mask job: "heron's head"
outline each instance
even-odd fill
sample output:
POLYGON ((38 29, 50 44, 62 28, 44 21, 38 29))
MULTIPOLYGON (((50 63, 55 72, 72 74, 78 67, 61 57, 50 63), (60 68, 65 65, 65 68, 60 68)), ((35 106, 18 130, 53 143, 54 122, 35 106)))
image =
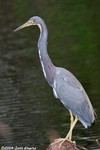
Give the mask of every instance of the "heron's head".
POLYGON ((25 23, 14 30, 15 32, 29 26, 36 25, 38 25, 41 19, 41 18, 37 16, 33 16, 35 17, 32 17, 25 23))

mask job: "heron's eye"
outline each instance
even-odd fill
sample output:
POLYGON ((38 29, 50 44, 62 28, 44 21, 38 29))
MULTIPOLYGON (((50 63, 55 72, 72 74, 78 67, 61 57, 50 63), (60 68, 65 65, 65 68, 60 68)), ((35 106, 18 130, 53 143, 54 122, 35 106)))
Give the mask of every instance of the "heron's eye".
POLYGON ((32 20, 28 22, 31 24, 33 24, 35 22, 32 20))

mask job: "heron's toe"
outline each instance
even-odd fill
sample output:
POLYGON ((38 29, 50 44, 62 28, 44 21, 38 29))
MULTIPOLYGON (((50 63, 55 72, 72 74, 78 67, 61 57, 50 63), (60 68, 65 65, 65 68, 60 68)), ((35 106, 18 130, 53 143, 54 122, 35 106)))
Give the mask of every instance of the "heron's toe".
POLYGON ((51 145, 54 144, 62 142, 64 139, 65 138, 57 138, 59 139, 55 139, 53 143, 51 143, 51 145))

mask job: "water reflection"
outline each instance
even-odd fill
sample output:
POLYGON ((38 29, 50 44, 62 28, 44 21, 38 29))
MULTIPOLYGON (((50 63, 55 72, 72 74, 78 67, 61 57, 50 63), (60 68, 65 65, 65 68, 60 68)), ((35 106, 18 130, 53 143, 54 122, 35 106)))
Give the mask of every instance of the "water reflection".
POLYGON ((100 72, 99 65, 99 54, 100 56, 99 47, 99 35, 99 16, 97 12, 99 11, 98 6, 99 6, 96 2, 92 2, 96 5, 92 5, 88 0, 88 5, 89 9, 87 9, 87 5, 85 2, 81 3, 72 1, 62 1, 58 3, 56 0, 52 1, 43 1, 43 6, 40 7, 40 1, 16 1, 16 4, 11 0, 8 1, 1 1, 0 17, 2 21, 0 25, 1 30, 0 33, 0 146, 4 145, 7 146, 33 146, 38 148, 36 149, 45 149, 49 143, 49 138, 48 131, 51 129, 56 130, 60 137, 64 137, 69 129, 69 114, 59 101, 55 99, 50 88, 44 79, 41 68, 38 56, 37 49, 37 41, 39 32, 37 28, 34 27, 34 29, 30 28, 20 32, 15 35, 12 30, 22 23, 26 21, 29 17, 35 14, 43 17, 46 21, 48 26, 49 32, 49 44, 48 42, 49 53, 54 63, 58 66, 62 66, 69 69, 71 71, 78 77, 86 89, 96 110, 98 117, 95 124, 90 128, 86 130, 79 122, 74 131, 73 139, 77 140, 77 143, 86 147, 89 149, 99 149, 99 146, 95 140, 100 139, 100 127, 99 129, 100 122, 99 117, 100 111, 99 106, 99 87, 100 83, 99 72, 100 72), (94 20, 97 22, 95 27, 94 20), (96 17, 92 19, 93 14, 96 17), (88 18, 86 11, 88 11, 88 18), (57 15, 59 11, 61 13, 57 15))

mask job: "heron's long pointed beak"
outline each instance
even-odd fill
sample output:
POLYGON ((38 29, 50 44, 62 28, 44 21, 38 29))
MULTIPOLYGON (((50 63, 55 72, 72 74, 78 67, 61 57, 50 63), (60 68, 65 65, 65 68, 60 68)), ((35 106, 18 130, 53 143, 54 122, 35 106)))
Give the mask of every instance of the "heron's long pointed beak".
POLYGON ((32 21, 27 21, 26 23, 20 26, 13 31, 15 32, 24 28, 30 26, 34 24, 34 22, 32 21))

